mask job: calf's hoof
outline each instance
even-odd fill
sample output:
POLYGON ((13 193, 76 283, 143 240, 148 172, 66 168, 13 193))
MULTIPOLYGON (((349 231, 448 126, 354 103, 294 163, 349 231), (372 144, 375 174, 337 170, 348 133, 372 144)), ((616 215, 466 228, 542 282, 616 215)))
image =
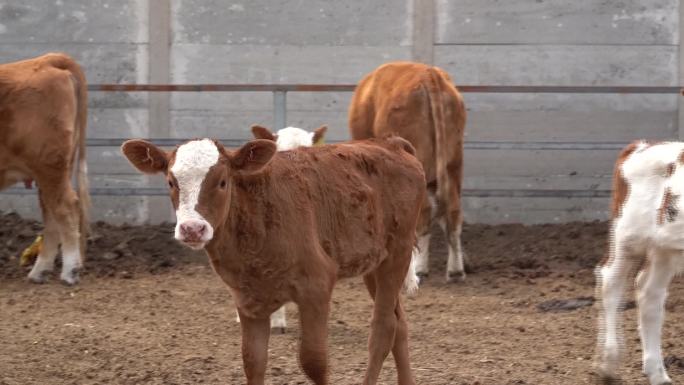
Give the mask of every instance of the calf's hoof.
POLYGON ((425 271, 418 271, 415 273, 419 280, 419 282, 423 281, 425 279, 429 276, 429 272, 425 271))
POLYGON ((61 281, 66 285, 68 286, 72 286, 78 284, 80 280, 80 270, 79 268, 75 268, 70 271, 66 272, 63 272, 60 277, 61 281))
POLYGON ((649 377, 649 384, 654 385, 672 385, 672 381, 671 380, 668 376, 667 374, 659 374, 661 373, 654 375, 650 376, 646 375, 649 377))
POLYGON ((466 277, 466 273, 463 271, 459 272, 447 272, 446 282, 450 283, 459 283, 464 282, 466 277))

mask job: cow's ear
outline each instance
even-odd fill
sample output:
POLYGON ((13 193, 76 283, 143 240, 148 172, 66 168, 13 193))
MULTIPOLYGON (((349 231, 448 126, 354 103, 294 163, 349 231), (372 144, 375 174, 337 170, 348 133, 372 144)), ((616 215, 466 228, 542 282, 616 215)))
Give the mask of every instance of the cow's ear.
POLYGON ((164 173, 167 171, 168 163, 168 155, 165 151, 146 141, 138 139, 125 141, 121 147, 122 152, 133 166, 143 173, 149 174, 164 173))
POLYGON ((314 130, 312 138, 312 145, 321 145, 325 143, 324 138, 324 136, 328 128, 327 125, 323 125, 318 128, 314 130))
POLYGON ((259 139, 248 142, 232 154, 230 157, 231 168, 238 173, 243 175, 255 173, 260 171, 269 163, 276 151, 276 145, 273 141, 260 139, 259 139))
POLYGON ((253 125, 251 128, 253 134, 256 139, 264 139, 274 141, 276 141, 276 135, 271 132, 268 128, 258 125, 253 125))

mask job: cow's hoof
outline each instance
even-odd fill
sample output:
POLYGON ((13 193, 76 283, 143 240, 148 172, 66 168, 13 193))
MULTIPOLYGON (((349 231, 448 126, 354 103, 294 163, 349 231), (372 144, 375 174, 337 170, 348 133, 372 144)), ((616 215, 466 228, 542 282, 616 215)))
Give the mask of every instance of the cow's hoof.
POLYGON ((447 272, 447 276, 446 279, 448 283, 459 283, 464 282, 466 277, 466 273, 462 271, 460 272, 447 272))
POLYGON ((281 334, 281 335, 286 333, 286 327, 280 326, 274 326, 272 327, 271 328, 271 333, 274 334, 281 334))
POLYGON ((80 274, 80 269, 76 268, 68 272, 63 272, 60 277, 61 281, 66 285, 71 286, 75 285, 79 283, 80 279, 79 272, 80 274))
POLYGON ((415 273, 418 278, 419 278, 419 282, 423 281, 425 279, 429 276, 429 272, 425 271, 418 271, 415 273))

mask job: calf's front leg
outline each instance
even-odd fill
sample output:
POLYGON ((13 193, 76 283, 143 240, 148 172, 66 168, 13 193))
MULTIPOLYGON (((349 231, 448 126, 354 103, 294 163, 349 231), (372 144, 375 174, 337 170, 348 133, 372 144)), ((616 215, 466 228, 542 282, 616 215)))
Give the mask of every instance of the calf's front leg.
POLYGON ((247 385, 263 385, 265 380, 265 376, 268 354, 268 343, 270 335, 270 323, 269 318, 252 318, 247 316, 238 310, 240 319, 242 334, 242 350, 243 366, 247 381, 247 385))

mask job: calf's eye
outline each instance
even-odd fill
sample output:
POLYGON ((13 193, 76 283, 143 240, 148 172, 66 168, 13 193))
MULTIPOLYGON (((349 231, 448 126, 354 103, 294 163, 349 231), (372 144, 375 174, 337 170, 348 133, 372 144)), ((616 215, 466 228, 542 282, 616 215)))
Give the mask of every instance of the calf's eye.
POLYGON ((225 182, 227 181, 223 180, 219 183, 221 184, 219 185, 221 189, 224 189, 225 188, 227 183, 225 182))
POLYGON ((168 183, 169 187, 172 188, 174 187, 174 185, 173 181, 169 180, 168 183))

